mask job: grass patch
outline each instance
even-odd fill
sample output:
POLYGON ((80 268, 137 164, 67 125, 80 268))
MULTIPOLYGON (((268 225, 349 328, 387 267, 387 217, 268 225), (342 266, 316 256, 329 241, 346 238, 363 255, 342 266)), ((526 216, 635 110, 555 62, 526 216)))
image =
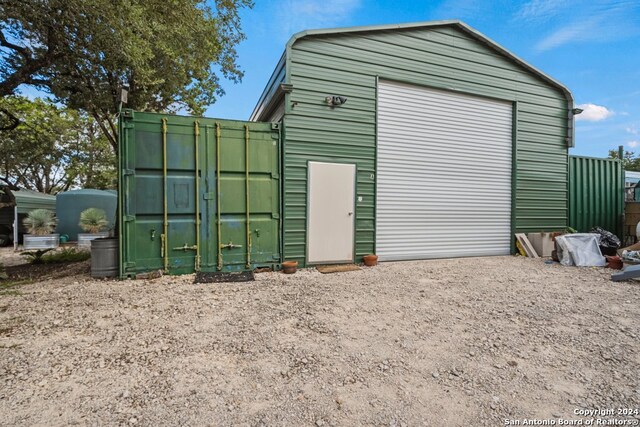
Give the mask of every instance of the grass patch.
POLYGON ((0 296, 21 296, 22 294, 20 291, 11 289, 10 290, 0 291, 0 296))
MULTIPOLYGON (((23 294, 19 290, 15 289, 16 287, 28 284, 33 283, 33 280, 29 279, 24 279, 20 280, 0 281, 0 296, 19 296, 23 294)), ((6 310, 6 305, 2 311, 6 310)))
POLYGON ((90 252, 76 249, 77 248, 70 247, 57 251, 53 251, 53 249, 49 249, 33 251, 25 251, 20 254, 28 259, 30 264, 54 264, 78 262, 84 261, 90 259, 90 252))

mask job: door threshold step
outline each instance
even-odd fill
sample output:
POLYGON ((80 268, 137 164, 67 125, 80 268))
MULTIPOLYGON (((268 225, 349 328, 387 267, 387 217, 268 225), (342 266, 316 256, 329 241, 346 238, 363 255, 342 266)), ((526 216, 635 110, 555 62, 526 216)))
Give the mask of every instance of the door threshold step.
POLYGON ((319 272, 324 274, 340 272, 354 271, 361 270, 361 268, 354 264, 339 264, 335 265, 319 265, 315 267, 319 272))

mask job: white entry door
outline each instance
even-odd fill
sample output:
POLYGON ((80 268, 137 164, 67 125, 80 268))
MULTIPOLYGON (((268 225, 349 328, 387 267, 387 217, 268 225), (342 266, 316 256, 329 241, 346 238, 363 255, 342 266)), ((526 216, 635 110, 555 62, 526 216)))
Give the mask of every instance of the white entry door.
POLYGON ((342 263, 353 262, 354 242, 355 188, 355 180, 356 166, 352 164, 345 164, 314 162, 309 162, 308 167, 307 249, 307 262, 312 264, 323 263, 342 263))

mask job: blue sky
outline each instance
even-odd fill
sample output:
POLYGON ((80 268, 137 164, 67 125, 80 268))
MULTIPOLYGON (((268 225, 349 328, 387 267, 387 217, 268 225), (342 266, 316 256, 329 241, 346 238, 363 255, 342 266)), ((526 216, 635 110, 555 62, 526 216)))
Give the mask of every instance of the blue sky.
POLYGON ((585 109, 576 124, 576 146, 571 153, 605 158, 609 150, 624 144, 626 149, 640 154, 640 0, 542 0, 520 1, 446 0, 442 1, 298 0, 256 0, 255 8, 242 12, 243 26, 248 39, 239 46, 239 62, 245 74, 242 84, 224 83, 226 94, 207 110, 207 116, 222 118, 247 119, 283 51, 285 44, 293 33, 306 29, 450 19, 459 19, 470 25, 526 61, 563 83, 571 90, 578 105, 585 109))

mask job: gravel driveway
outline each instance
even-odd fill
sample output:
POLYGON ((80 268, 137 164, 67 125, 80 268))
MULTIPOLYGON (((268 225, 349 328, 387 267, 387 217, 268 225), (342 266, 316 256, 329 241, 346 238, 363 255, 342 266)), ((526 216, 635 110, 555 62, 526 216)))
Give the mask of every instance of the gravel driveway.
MULTIPOLYGON (((391 263, 352 272, 323 275, 310 269, 288 276, 278 273, 259 273, 253 283, 192 285, 193 276, 169 277, 146 281, 96 281, 82 274, 24 285, 0 296, 0 425, 51 425, 334 426, 455 426, 506 425, 505 420, 599 418, 575 413, 582 410, 630 408, 640 410, 640 285, 636 282, 610 282, 611 270, 567 267, 517 256, 391 263)), ((625 416, 616 414, 601 418, 638 422, 640 415, 625 416)))

